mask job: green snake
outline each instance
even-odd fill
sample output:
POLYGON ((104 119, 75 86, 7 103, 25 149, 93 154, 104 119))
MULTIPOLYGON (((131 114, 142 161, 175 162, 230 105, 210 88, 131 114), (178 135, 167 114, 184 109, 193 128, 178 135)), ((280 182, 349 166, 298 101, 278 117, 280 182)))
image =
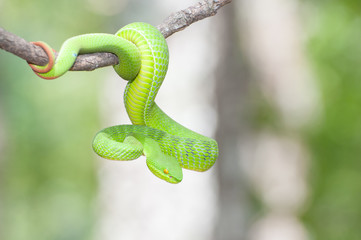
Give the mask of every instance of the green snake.
POLYGON ((162 34, 152 25, 137 22, 127 25, 119 30, 115 35, 98 33, 81 35, 70 38, 63 43, 56 60, 52 49, 46 44, 42 42, 34 42, 41 47, 48 53, 49 63, 45 66, 29 64, 36 74, 45 79, 54 79, 64 74, 71 68, 79 53, 110 52, 115 54, 119 59, 119 64, 113 66, 119 76, 128 81, 124 94, 124 101, 126 110, 133 125, 119 125, 106 128, 97 133, 93 141, 93 149, 101 157, 114 160, 133 160, 145 154, 147 166, 154 175, 170 183, 179 183, 183 178, 182 168, 197 171, 205 171, 212 167, 218 156, 218 146, 215 140, 194 132, 181 125, 172 119, 161 110, 154 101, 167 72, 169 57, 167 44, 162 34))

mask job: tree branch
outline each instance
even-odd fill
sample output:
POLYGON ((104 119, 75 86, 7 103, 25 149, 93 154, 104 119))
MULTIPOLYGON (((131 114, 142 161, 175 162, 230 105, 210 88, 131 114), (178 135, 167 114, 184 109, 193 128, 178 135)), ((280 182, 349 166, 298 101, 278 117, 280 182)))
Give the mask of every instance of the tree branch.
MULTIPOLYGON (((208 17, 213 16, 217 13, 218 9, 231 2, 233 0, 203 0, 192 6, 172 14, 168 17, 159 25, 157 27, 166 39, 174 33, 182 30, 193 23, 208 17)), ((42 66, 46 65, 48 61, 48 57, 41 47, 39 47, 28 42, 22 38, 14 34, 7 31, 0 27, 0 48, 13 54, 31 63, 42 66)), ((71 70, 74 71, 91 71, 97 68, 119 64, 118 58, 113 53, 93 53, 91 54, 83 54, 78 56, 71 70)))
POLYGON ((183 10, 176 12, 172 14, 168 17, 159 25, 157 27, 163 35, 166 38, 170 36, 174 33, 182 30, 193 23, 208 17, 213 16, 217 13, 218 9, 231 2, 233 0, 205 0, 198 3, 183 10))

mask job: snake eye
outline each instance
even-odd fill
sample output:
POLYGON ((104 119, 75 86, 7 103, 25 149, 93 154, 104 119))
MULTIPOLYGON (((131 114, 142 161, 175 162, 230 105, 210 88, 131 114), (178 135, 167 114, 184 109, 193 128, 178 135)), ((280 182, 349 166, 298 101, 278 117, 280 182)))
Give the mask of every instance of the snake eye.
POLYGON ((168 169, 164 169, 163 171, 165 174, 169 174, 169 170, 168 169))

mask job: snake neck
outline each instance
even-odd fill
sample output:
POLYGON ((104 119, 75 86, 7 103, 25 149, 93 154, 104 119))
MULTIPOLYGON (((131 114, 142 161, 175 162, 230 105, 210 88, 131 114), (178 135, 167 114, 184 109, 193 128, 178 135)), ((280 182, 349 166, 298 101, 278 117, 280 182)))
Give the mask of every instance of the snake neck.
POLYGON ((206 141, 215 141, 212 139, 197 133, 185 127, 174 120, 165 113, 158 107, 156 103, 154 103, 147 114, 145 118, 145 124, 150 127, 160 130, 161 130, 171 135, 177 136, 183 138, 189 138, 206 141))
POLYGON ((165 40, 161 33, 154 27, 148 24, 132 23, 121 29, 117 34, 118 35, 130 41, 136 45, 140 52, 141 64, 140 70, 136 78, 127 84, 124 96, 124 101, 127 112, 132 123, 138 125, 146 125, 145 119, 154 103, 154 100, 165 77, 167 71, 169 58, 168 55, 168 48, 165 40))

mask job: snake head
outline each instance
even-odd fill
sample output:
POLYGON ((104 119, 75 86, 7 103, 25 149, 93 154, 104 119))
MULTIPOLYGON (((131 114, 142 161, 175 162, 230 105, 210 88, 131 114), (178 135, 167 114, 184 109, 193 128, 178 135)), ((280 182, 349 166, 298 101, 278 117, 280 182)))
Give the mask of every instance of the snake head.
POLYGON ((142 139, 144 150, 143 150, 146 157, 146 162, 148 167, 153 174, 158 177, 170 183, 177 183, 181 182, 183 177, 182 168, 179 164, 177 159, 174 157, 169 155, 162 152, 158 142, 150 138, 142 139))
POLYGON ((147 157, 147 165, 151 172, 156 176, 170 183, 174 183, 175 184, 181 182, 183 177, 182 169, 178 162, 176 158, 167 155, 162 153, 158 157, 153 159, 151 156, 151 158, 147 157))

